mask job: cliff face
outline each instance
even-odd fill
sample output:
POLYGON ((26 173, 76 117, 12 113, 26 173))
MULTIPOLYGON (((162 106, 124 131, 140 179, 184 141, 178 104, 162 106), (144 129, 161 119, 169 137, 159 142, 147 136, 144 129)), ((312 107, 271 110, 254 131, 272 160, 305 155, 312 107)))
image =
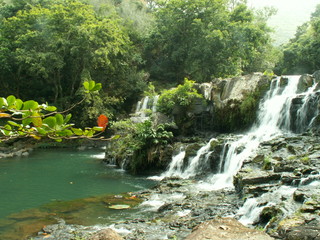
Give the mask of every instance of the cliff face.
POLYGON ((248 127, 254 122, 260 99, 263 97, 264 93, 268 90, 272 77, 263 75, 262 73, 253 73, 253 74, 231 78, 223 79, 216 79, 209 83, 204 83, 196 86, 207 101, 208 106, 206 109, 206 114, 200 113, 204 116, 211 116, 202 119, 204 128, 220 132, 225 132, 238 131, 248 127))

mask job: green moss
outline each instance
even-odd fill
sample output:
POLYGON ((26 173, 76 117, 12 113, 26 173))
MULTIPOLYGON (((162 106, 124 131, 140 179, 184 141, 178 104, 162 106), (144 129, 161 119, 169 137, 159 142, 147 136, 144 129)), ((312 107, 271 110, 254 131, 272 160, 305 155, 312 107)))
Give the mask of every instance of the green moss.
POLYGON ((290 160, 293 160, 297 159, 297 156, 293 155, 294 156, 290 156, 289 155, 288 160, 292 161, 290 160))
POLYGON ((304 164, 306 165, 310 164, 310 158, 307 156, 304 157, 299 160, 304 164))
POLYGON ((268 156, 264 158, 263 163, 262 169, 265 170, 272 170, 272 163, 270 157, 268 157, 268 156))

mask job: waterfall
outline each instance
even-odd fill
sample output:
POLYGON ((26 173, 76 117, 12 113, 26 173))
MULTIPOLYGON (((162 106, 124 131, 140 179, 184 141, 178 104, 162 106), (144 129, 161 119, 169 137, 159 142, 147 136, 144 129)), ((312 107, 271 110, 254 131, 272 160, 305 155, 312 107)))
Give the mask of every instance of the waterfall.
POLYGON ((183 172, 183 163, 185 156, 186 153, 184 149, 183 151, 183 148, 180 148, 180 150, 178 154, 174 156, 173 157, 171 162, 167 171, 161 175, 162 178, 166 177, 181 176, 182 176, 183 172))
POLYGON ((202 166, 204 166, 207 164, 209 156, 210 156, 211 152, 210 150, 211 144, 212 141, 216 141, 215 137, 214 139, 213 137, 206 145, 200 148, 197 152, 196 156, 190 159, 187 167, 182 173, 181 177, 184 178, 189 178, 194 176, 197 174, 201 173, 202 166))
POLYGON ((147 95, 143 100, 141 108, 140 107, 139 111, 141 115, 141 117, 146 117, 146 112, 145 112, 148 106, 149 98, 147 95))
POLYGON ((137 105, 135 111, 134 116, 130 117, 133 122, 139 123, 149 119, 149 115, 156 112, 156 107, 159 97, 159 95, 158 95, 151 97, 147 96, 145 97, 141 100, 137 102, 137 105))
POLYGON ((258 147, 261 142, 269 140, 278 135, 284 130, 290 130, 290 108, 292 99, 296 96, 297 87, 299 79, 299 76, 290 76, 287 86, 283 87, 281 85, 281 79, 277 78, 271 83, 270 88, 265 97, 260 104, 257 121, 249 132, 236 141, 228 143, 228 151, 224 155, 224 159, 220 160, 224 163, 220 173, 212 175, 208 181, 213 184, 212 189, 219 189, 227 187, 233 187, 233 176, 238 172, 242 165, 244 160, 248 159, 258 147))
POLYGON ((293 195, 295 191, 299 188, 310 189, 318 188, 320 185, 320 174, 317 175, 313 175, 312 179, 306 185, 303 181, 298 187, 288 186, 282 186, 277 190, 265 193, 260 196, 256 198, 248 198, 245 202, 243 206, 238 210, 237 216, 240 216, 239 220, 242 224, 247 225, 253 225, 260 221, 260 216, 264 208, 269 207, 275 206, 279 207, 281 211, 284 216, 290 216, 299 209, 300 205, 295 203, 293 199, 293 195))
MULTIPOLYGON (((205 182, 210 183, 211 189, 219 189, 227 187, 233 187, 233 177, 240 169, 244 161, 254 154, 261 142, 268 141, 275 137, 280 135, 284 132, 290 132, 296 125, 300 130, 305 128, 310 124, 310 120, 315 117, 318 111, 313 111, 313 116, 306 118, 309 103, 316 94, 314 94, 315 86, 309 88, 307 92, 300 94, 296 94, 300 76, 287 76, 287 84, 283 84, 285 79, 279 77, 273 80, 270 85, 270 88, 262 100, 260 104, 256 122, 248 133, 239 137, 237 141, 227 141, 220 156, 221 159, 218 167, 219 172, 210 176, 205 182), (292 119, 292 104, 297 97, 303 98, 304 103, 296 111, 296 118, 292 119)), ((213 138, 204 146, 198 151, 196 156, 188 160, 188 166, 182 169, 185 153, 178 154, 172 162, 168 171, 162 176, 179 176, 183 178, 187 178, 192 177, 198 174, 204 164, 208 164, 208 158, 211 154, 210 149, 211 141, 216 140, 213 138)))
MULTIPOLYGON (((239 210, 237 214, 239 216, 241 216, 239 220, 242 224, 247 225, 252 225, 259 222, 261 213, 265 207, 270 207, 275 206, 284 201, 285 198, 289 202, 293 202, 292 196, 294 192, 297 188, 289 186, 282 186, 273 192, 268 192, 263 194, 257 198, 248 198, 244 204, 239 210)), ((286 216, 290 215, 296 211, 295 205, 291 203, 292 204, 286 204, 281 210, 286 216)))
POLYGON ((313 86, 309 88, 306 92, 300 95, 300 98, 303 97, 302 101, 302 105, 299 110, 298 108, 297 115, 295 125, 295 130, 300 133, 304 132, 313 122, 314 118, 318 115, 319 110, 318 105, 318 101, 319 95, 315 94, 314 93, 317 86, 317 84, 314 84, 313 86))
POLYGON ((153 176, 153 179, 161 179, 165 177, 172 177, 174 176, 186 179, 192 177, 196 176, 197 174, 201 174, 204 166, 208 165, 208 160, 212 151, 210 151, 211 143, 214 141, 218 141, 214 138, 212 138, 209 142, 198 150, 196 156, 187 160, 187 164, 184 164, 186 152, 183 148, 181 148, 178 154, 174 156, 173 157, 168 169, 168 170, 161 175, 160 178, 154 178, 153 176), (183 166, 186 165, 186 167, 183 166))
POLYGON ((152 107, 152 111, 153 113, 156 112, 157 108, 156 105, 157 107, 157 103, 159 99, 159 95, 156 95, 155 97, 154 95, 152 107))

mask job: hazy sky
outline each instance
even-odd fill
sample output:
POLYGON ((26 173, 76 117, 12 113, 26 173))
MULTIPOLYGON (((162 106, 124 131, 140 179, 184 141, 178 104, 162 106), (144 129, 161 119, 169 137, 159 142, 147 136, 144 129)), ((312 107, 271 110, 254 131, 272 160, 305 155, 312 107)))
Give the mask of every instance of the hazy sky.
POLYGON ((317 4, 320 4, 320 0, 247 0, 250 7, 261 8, 265 6, 274 6, 278 10, 277 15, 273 16, 269 21, 269 24, 274 27, 275 31, 274 37, 276 45, 278 45, 288 41, 289 38, 293 37, 296 31, 297 26, 299 26, 310 19, 310 15, 314 11, 317 4))

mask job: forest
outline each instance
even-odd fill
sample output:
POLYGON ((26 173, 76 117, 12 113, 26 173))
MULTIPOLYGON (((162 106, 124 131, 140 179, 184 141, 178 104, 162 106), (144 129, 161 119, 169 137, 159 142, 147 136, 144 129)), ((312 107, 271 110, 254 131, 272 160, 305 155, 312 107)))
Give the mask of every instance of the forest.
POLYGON ((320 144, 320 3, 314 10, 309 21, 298 27, 295 36, 282 46, 276 46, 268 21, 277 11, 273 8, 254 9, 248 6, 247 0, 0 0, 0 183, 2 187, 0 201, 0 239, 16 240, 75 239, 81 240, 108 239, 197 239, 194 234, 208 232, 208 239, 247 239, 249 233, 251 239, 315 239, 320 236, 320 144), (102 238, 110 229, 111 225, 114 237, 102 238))
POLYGON ((294 38, 287 44, 277 48, 273 46, 270 34, 272 30, 267 24, 267 20, 275 12, 271 9, 257 10, 247 8, 245 0, 201 0, 187 1, 173 0, 169 1, 159 0, 34 0, 1 0, 0 13, 0 96, 6 97, 12 95, 24 101, 31 99, 52 104, 61 109, 66 109, 82 99, 85 94, 81 87, 84 81, 94 81, 102 85, 102 90, 91 95, 83 101, 81 106, 74 107, 71 112, 77 120, 77 125, 81 127, 95 124, 98 115, 105 114, 112 120, 122 119, 130 113, 138 100, 142 97, 183 83, 185 78, 200 83, 209 82, 213 79, 236 76, 254 72, 274 72, 278 74, 294 74, 311 73, 318 69, 320 64, 318 59, 320 22, 320 6, 315 10, 310 21, 300 26, 294 38))

